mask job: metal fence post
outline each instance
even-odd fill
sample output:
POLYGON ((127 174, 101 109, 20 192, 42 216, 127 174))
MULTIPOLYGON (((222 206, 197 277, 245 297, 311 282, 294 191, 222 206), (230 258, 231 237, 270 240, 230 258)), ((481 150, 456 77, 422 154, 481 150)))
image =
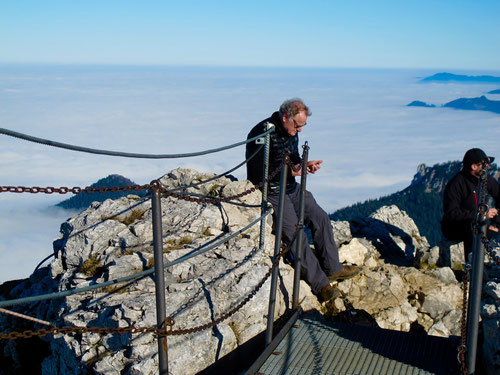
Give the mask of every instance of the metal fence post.
MULTIPOLYGON (((152 216, 153 236, 155 277, 156 302, 157 324, 159 328, 165 328, 166 312, 165 291, 164 270, 163 253, 162 232, 161 209, 161 192, 157 185, 151 189, 152 195, 152 216)), ((164 375, 168 375, 168 350, 167 337, 159 334, 158 339, 159 367, 159 374, 164 375)))
MULTIPOLYGON (((266 180, 269 174, 269 165, 270 143, 270 132, 265 137, 264 155, 263 164, 263 179, 266 180)), ((268 204, 267 200, 268 192, 268 182, 265 182, 262 189, 262 201, 261 216, 268 208, 268 204)), ((262 249, 265 244, 265 219, 262 219, 260 225, 260 235, 259 248, 262 249)), ((266 125, 266 131, 271 129, 275 125, 268 122, 266 125)))
MULTIPOLYGON (((479 321, 481 300, 484 265, 484 246, 481 240, 481 233, 486 233, 488 222, 485 217, 480 217, 481 210, 481 204, 485 204, 484 200, 478 206, 476 212, 476 220, 481 225, 479 234, 473 231, 472 264, 472 270, 470 287, 469 292, 469 299, 467 321, 467 348, 466 361, 468 374, 475 374, 476 368, 477 346, 479 327, 479 321)), ((487 193, 483 191, 483 184, 487 176, 486 170, 484 166, 481 172, 477 195, 478 197, 482 197, 487 193)), ((488 204, 484 208, 484 216, 488 210, 488 204)))
MULTIPOLYGON (((281 179, 280 186, 279 201, 275 234, 275 244, 273 261, 279 255, 281 242, 284 210, 283 209, 285 200, 287 176, 288 172, 288 166, 286 162, 281 171, 281 179)), ((276 296, 277 286, 279 267, 275 267, 272 272, 270 296, 269 303, 268 312, 267 327, 265 339, 265 345, 267 346, 271 343, 273 334, 274 313, 276 301, 276 296)))
MULTIPOLYGON (((304 234, 304 230, 300 230, 295 243, 296 249, 295 254, 294 277, 292 305, 292 309, 296 309, 299 305, 300 289, 300 280, 301 264, 303 249, 301 245, 304 234)), ((298 225, 303 226, 304 222, 305 201, 305 197, 307 173, 308 154, 309 148, 307 140, 303 146, 303 153, 301 171, 301 188, 299 202, 298 225)))

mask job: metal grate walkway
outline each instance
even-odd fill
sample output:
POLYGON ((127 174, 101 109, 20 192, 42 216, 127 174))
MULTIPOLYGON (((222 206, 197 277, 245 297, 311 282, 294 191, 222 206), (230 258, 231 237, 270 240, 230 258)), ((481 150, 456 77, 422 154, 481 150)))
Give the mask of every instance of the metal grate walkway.
POLYGON ((409 374, 413 375, 434 374, 445 375, 459 373, 456 350, 458 339, 441 338, 418 333, 411 333, 387 330, 376 327, 357 326, 327 321, 320 318, 303 314, 256 373, 262 375, 281 374, 301 374, 384 375, 409 374))

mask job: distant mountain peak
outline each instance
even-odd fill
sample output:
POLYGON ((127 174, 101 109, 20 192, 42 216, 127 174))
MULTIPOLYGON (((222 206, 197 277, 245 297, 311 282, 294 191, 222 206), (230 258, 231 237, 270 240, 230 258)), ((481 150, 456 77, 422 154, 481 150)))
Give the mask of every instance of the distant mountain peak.
POLYGON ((434 104, 429 104, 422 101, 420 101, 416 100, 408 104, 408 106, 423 107, 433 108, 436 107, 434 104))
MULTIPOLYGON (((90 206, 91 202, 97 201, 102 202, 107 199, 116 199, 130 194, 129 192, 120 191, 116 192, 97 193, 91 194, 84 192, 77 194, 70 198, 60 202, 56 206, 68 209, 84 209, 90 206)), ((119 174, 111 174, 106 177, 98 180, 98 181, 89 186, 95 188, 100 187, 129 186, 136 185, 133 181, 119 174)), ((143 190, 138 192, 134 192, 134 194, 141 196, 146 194, 143 190)))
MULTIPOLYGON (((442 106, 443 107, 466 110, 478 110, 491 112, 496 113, 500 113, 500 101, 490 100, 484 95, 476 98, 461 98, 451 101, 447 103, 442 106)), ((406 106, 417 107, 437 107, 434 105, 419 101, 414 101, 406 106)))
POLYGON ((420 164, 417 168, 417 172, 414 176, 412 181, 409 187, 404 190, 420 185, 425 186, 425 192, 428 193, 433 192, 440 193, 443 191, 447 181, 459 171, 462 163, 458 161, 453 161, 440 164, 436 164, 432 166, 428 166, 425 164, 420 164))
POLYGON ((422 79, 421 82, 447 82, 451 81, 462 82, 473 82, 492 83, 496 83, 500 82, 500 77, 491 76, 487 75, 476 76, 460 75, 444 72, 438 73, 428 77, 422 79))
POLYGON ((457 109, 472 110, 480 110, 492 112, 496 113, 500 113, 500 101, 489 100, 485 95, 478 98, 461 98, 447 103, 443 106, 457 109))

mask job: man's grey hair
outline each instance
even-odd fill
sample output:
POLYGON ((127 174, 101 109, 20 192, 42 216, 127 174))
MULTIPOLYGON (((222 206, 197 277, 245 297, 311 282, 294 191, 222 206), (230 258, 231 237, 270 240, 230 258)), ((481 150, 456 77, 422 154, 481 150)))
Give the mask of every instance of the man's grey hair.
POLYGON ((294 98, 286 100, 280 105, 279 111, 280 117, 286 114, 289 118, 294 118, 295 115, 302 111, 306 112, 307 116, 311 116, 312 114, 310 110, 309 109, 300 98, 294 98))

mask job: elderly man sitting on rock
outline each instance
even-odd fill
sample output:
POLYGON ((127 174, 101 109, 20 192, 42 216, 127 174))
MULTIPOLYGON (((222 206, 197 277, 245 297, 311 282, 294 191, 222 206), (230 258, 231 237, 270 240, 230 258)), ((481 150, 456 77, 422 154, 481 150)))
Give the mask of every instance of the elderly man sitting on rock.
MULTIPOLYGON (((320 302, 325 302, 340 296, 340 292, 331 286, 330 282, 351 277, 359 273, 358 266, 342 265, 339 260, 338 250, 334 240, 333 233, 329 218, 325 211, 318 205, 310 191, 305 192, 305 212, 304 223, 311 230, 314 246, 314 251, 309 245, 305 235, 301 244, 292 246, 292 253, 294 257, 299 246, 303 249, 302 256, 301 277, 308 283, 320 302)), ((269 122, 275 126, 275 131, 270 134, 270 146, 269 167, 272 172, 281 165, 286 153, 289 153, 290 157, 296 168, 300 168, 301 159, 298 150, 298 134, 306 126, 307 118, 311 113, 302 100, 296 98, 285 101, 280 107, 279 111, 275 112, 268 118, 257 124, 249 133, 247 140, 265 132, 269 122)), ((290 241, 294 235, 298 221, 298 214, 300 185, 295 181, 295 177, 301 175, 302 171, 289 169, 286 187, 283 222, 283 233, 284 239, 290 241)), ((256 185, 263 181, 263 168, 264 152, 262 148, 247 164, 247 171, 248 179, 256 185)), ((280 177, 278 173, 269 183, 269 194, 268 198, 276 213, 278 208, 280 177)), ((314 173, 320 169, 321 160, 307 162, 307 173, 314 173)), ((254 142, 249 142, 246 148, 246 155, 247 159, 257 151, 259 145, 254 142)))

